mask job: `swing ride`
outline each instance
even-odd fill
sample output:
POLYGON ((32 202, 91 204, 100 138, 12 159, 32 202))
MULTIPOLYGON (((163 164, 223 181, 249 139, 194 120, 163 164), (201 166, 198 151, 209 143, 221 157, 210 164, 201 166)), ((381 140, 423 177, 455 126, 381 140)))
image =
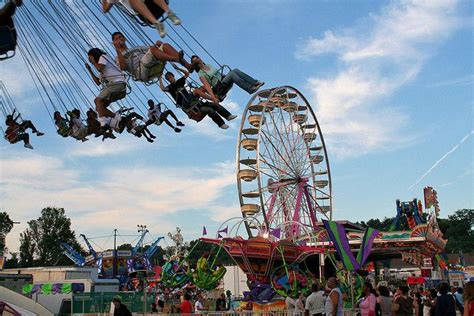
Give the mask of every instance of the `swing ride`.
POLYGON ((158 244, 162 241, 164 237, 159 237, 155 239, 145 247, 144 239, 149 235, 149 230, 142 230, 141 235, 137 237, 135 246, 129 250, 106 249, 102 251, 96 251, 91 243, 93 243, 98 247, 102 247, 94 240, 101 239, 107 239, 114 238, 114 244, 116 244, 116 238, 129 237, 136 235, 119 235, 115 229, 113 235, 99 237, 87 238, 84 234, 80 234, 88 250, 89 255, 85 257, 79 253, 66 243, 61 243, 61 247, 65 255, 74 262, 76 266, 93 266, 98 269, 98 273, 101 278, 117 278, 121 284, 127 284, 138 277, 135 276, 142 274, 149 275, 154 275, 154 266, 151 261, 151 259, 158 249, 158 244))

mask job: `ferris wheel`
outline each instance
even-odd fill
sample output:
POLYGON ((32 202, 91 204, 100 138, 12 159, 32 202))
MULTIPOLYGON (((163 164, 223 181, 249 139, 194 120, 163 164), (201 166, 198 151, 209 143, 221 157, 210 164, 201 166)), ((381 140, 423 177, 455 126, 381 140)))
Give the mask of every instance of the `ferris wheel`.
POLYGON ((283 86, 258 92, 250 99, 244 112, 239 133, 236 153, 238 193, 243 218, 259 218, 260 225, 254 225, 255 221, 246 221, 246 227, 249 237, 272 234, 275 239, 296 239, 301 236, 317 230, 317 223, 321 218, 332 219, 332 190, 330 168, 326 149, 322 133, 314 112, 305 97, 295 88, 288 86, 283 86))

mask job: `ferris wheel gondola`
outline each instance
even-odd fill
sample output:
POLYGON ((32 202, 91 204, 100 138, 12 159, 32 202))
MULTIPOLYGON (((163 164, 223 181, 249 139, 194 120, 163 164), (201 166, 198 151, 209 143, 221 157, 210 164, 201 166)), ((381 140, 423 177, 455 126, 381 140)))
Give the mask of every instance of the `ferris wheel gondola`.
POLYGON ((332 219, 332 190, 330 169, 327 152, 320 126, 314 112, 306 98, 295 87, 283 86, 258 92, 250 100, 243 114, 237 145, 237 183, 242 216, 260 218, 261 226, 245 225, 249 236, 271 234, 278 239, 301 240, 301 236, 317 229, 317 223, 322 218, 332 219))

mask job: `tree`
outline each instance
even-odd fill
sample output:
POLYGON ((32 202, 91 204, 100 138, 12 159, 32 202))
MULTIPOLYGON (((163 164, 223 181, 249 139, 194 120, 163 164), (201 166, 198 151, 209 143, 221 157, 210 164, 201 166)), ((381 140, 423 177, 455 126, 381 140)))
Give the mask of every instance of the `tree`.
POLYGON ((474 209, 462 209, 457 211, 452 215, 448 216, 448 219, 439 219, 438 221, 440 228, 444 235, 444 238, 449 240, 446 246, 446 253, 458 253, 459 251, 468 252, 474 251, 474 233, 473 229, 474 223, 474 209))
POLYGON ((71 221, 65 214, 64 208, 48 207, 42 210, 39 219, 28 221, 28 227, 20 237, 20 261, 22 265, 33 265, 48 266, 66 264, 71 262, 64 256, 60 247, 60 243, 66 243, 79 252, 84 252, 77 240, 74 232, 71 228, 71 221))
POLYGON ((6 244, 5 240, 6 236, 11 230, 13 227, 13 222, 10 218, 8 214, 5 212, 0 212, 0 256, 4 256, 3 255, 6 249, 6 244))
POLYGON ((20 266, 25 267, 29 267, 34 265, 34 254, 36 250, 36 245, 34 241, 33 240, 31 230, 27 229, 22 233, 20 233, 20 249, 19 247, 20 252, 19 257, 20 255, 20 266))

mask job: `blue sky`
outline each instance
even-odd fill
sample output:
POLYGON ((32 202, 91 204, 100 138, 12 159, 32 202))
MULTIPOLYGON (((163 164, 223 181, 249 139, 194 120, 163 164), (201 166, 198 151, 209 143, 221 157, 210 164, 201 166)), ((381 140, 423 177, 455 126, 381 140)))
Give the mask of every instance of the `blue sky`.
MULTIPOLYGON (((422 188, 428 184, 437 190, 443 218, 460 208, 473 208, 473 87, 474 83, 473 50, 473 3, 469 1, 312 1, 248 0, 194 1, 172 1, 172 7, 186 26, 220 62, 239 68, 266 82, 266 87, 291 84, 303 92, 316 112, 327 144, 333 180, 334 218, 354 221, 395 215, 395 199, 409 200, 422 195, 422 188)), ((114 227, 124 234, 134 233, 136 224, 147 224, 154 235, 164 234, 180 225, 187 240, 198 237, 204 224, 212 233, 225 219, 240 215, 237 192, 234 160, 239 122, 234 122, 226 132, 207 122, 196 123, 188 120, 177 110, 187 127, 179 135, 162 126, 152 128, 159 140, 154 145, 124 134, 113 142, 91 141, 83 144, 58 136, 32 85, 20 55, 0 64, 0 79, 4 81, 18 107, 47 134, 41 138, 33 137, 34 151, 4 142, 0 145, 0 207, 20 222, 6 239, 11 251, 17 248, 19 233, 25 229, 27 220, 38 217, 42 207, 53 205, 64 207, 71 218, 75 231, 90 236, 108 235, 114 227)), ((237 114, 242 114, 249 97, 243 90, 234 87, 225 105, 237 114)), ((156 86, 156 99, 166 100, 156 86)), ((152 38, 159 38, 153 31, 148 31, 152 38)))

